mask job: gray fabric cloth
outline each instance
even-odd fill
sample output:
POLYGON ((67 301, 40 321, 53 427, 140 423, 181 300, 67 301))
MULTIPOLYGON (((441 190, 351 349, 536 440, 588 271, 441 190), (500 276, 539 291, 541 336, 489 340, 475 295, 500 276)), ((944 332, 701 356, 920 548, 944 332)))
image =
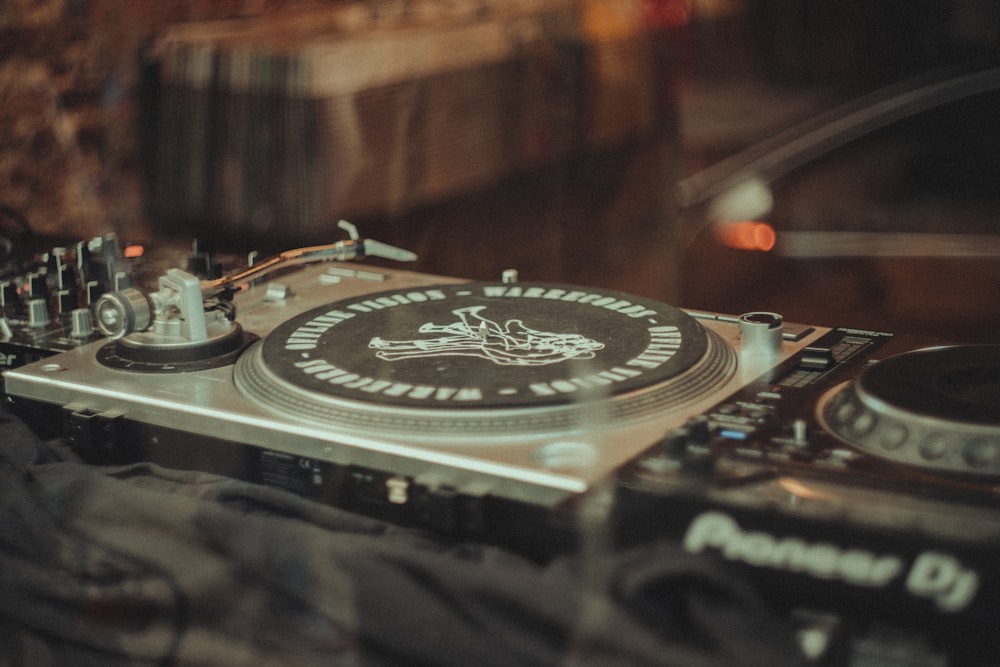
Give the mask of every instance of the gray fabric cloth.
POLYGON ((166 469, 147 464, 100 468, 81 464, 58 442, 40 442, 17 420, 0 412, 0 665, 505 665, 783 665, 797 662, 790 632, 740 581, 667 543, 589 557, 569 555, 540 564, 495 547, 456 543, 317 504, 283 491, 201 473, 166 469))

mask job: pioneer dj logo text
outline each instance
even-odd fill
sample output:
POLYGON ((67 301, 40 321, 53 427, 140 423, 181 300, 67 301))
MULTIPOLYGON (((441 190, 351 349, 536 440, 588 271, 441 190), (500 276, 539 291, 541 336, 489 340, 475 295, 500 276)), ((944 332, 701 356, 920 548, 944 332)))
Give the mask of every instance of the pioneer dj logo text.
POLYGON ((730 516, 721 512, 710 511, 698 515, 691 523, 684 537, 683 545, 686 551, 696 554, 714 550, 724 558, 756 567, 776 569, 828 580, 837 580, 861 587, 884 588, 899 581, 910 595, 932 600, 941 611, 951 613, 962 611, 972 602, 979 588, 979 575, 953 556, 939 551, 922 551, 908 564, 906 558, 893 554, 880 554, 861 548, 843 548, 828 542, 812 542, 796 537, 780 537, 761 531, 746 531, 730 516))

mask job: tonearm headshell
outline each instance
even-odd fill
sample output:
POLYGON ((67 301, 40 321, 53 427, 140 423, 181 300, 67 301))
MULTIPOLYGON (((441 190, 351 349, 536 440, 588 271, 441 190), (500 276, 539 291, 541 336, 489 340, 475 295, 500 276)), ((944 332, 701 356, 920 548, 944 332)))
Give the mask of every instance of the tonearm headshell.
POLYGON ((371 239, 361 239, 354 225, 342 219, 337 225, 349 233, 349 239, 329 244, 288 250, 240 271, 213 279, 202 279, 179 268, 169 268, 159 279, 159 290, 148 293, 132 286, 102 295, 93 306, 96 325, 103 335, 116 342, 102 350, 101 361, 111 367, 126 367, 132 370, 183 371, 203 367, 207 364, 225 363, 257 337, 245 331, 236 320, 235 294, 268 274, 301 264, 326 261, 346 261, 371 256, 404 262, 416 260, 414 253, 371 239))

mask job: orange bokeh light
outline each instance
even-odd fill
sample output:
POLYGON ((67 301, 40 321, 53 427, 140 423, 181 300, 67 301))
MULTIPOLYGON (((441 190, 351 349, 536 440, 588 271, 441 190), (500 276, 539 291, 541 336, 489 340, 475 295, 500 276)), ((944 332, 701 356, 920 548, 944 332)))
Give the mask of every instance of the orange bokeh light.
POLYGON ((776 246, 777 236, 775 230, 771 225, 765 222, 753 221, 741 221, 737 222, 717 222, 714 227, 715 236, 722 244, 735 249, 768 252, 776 246))
POLYGON ((123 253, 126 258, 136 258, 144 256, 144 246, 136 244, 126 246, 123 250, 123 253))

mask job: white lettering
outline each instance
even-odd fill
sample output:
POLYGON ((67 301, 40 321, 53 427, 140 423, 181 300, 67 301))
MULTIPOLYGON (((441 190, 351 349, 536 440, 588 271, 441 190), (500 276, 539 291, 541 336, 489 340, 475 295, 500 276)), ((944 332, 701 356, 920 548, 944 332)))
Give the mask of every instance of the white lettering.
POLYGON ((634 303, 611 296, 574 290, 568 292, 562 289, 555 288, 512 286, 500 286, 488 285, 483 287, 483 294, 488 297, 523 298, 540 298, 587 304, 597 307, 615 311, 632 318, 641 318, 657 315, 656 311, 634 303))
POLYGON ((762 531, 744 531, 732 517, 720 512, 705 512, 696 517, 685 534, 683 545, 688 552, 697 554, 709 550, 717 550, 725 559, 743 562, 758 567, 764 567, 805 574, 822 579, 839 579, 855 585, 867 587, 884 587, 902 573, 904 563, 900 557, 893 555, 880 555, 861 549, 846 550, 829 543, 810 543, 795 537, 780 538, 762 531))
MULTIPOLYGON (((345 307, 355 312, 368 313, 401 305, 446 299, 444 292, 439 289, 429 289, 422 292, 411 292, 404 294, 396 294, 379 296, 373 299, 369 299, 349 304, 345 307)), ((353 317, 355 313, 344 313, 349 317, 353 317)))
POLYGON ((563 394, 567 394, 597 386, 606 386, 614 382, 620 382, 636 376, 641 375, 641 371, 618 367, 590 375, 530 384, 529 388, 536 396, 547 397, 563 394))
POLYGON ((483 400, 482 389, 475 387, 465 387, 459 388, 424 385, 415 386, 410 384, 383 380, 350 372, 322 360, 306 360, 295 363, 295 367, 318 380, 334 385, 341 385, 350 389, 356 389, 371 394, 382 394, 393 397, 405 397, 422 400, 429 399, 439 401, 453 400, 470 402, 483 400))
POLYGON ((929 551, 919 555, 914 562, 906 582, 906 589, 916 596, 932 599, 943 612, 956 612, 962 610, 973 600, 978 589, 979 578, 976 572, 963 566, 955 557, 939 552, 929 551))
POLYGON ((355 316, 354 314, 338 310, 334 310, 318 316, 310 320, 291 333, 285 343, 285 350, 309 350, 316 349, 318 340, 321 335, 337 324, 355 316))
POLYGON ((655 369, 671 359, 681 347, 682 341, 682 335, 676 326, 665 326, 649 327, 651 341, 644 351, 634 358, 628 361, 625 365, 651 369, 655 369))

